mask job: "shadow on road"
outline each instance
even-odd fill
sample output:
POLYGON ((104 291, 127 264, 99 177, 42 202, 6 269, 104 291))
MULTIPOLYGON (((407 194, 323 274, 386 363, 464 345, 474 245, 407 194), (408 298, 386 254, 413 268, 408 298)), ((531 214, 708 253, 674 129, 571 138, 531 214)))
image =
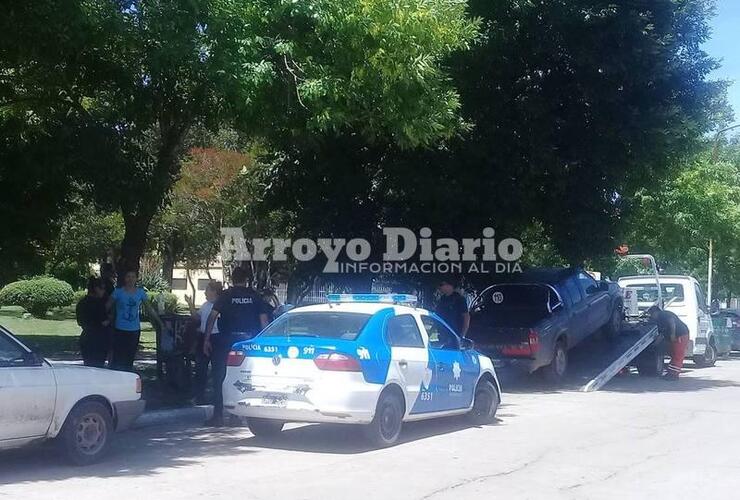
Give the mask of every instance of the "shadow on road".
MULTIPOLYGON (((250 456, 257 456, 268 449, 297 451, 311 453, 356 454, 374 451, 372 447, 367 444, 359 426, 318 424, 289 428, 274 438, 258 438, 249 433, 246 427, 223 428, 216 430, 200 428, 186 428, 168 429, 156 427, 132 431, 119 435, 108 457, 100 463, 85 467, 76 467, 67 464, 63 455, 57 453, 51 444, 19 450, 0 452, 0 485, 62 480, 72 478, 140 476, 156 475, 164 470, 190 466, 199 462, 202 458, 225 456, 243 459, 247 468, 250 456)), ((464 417, 452 417, 405 424, 398 446, 432 437, 472 428, 464 417)))
MULTIPOLYGON (((364 438, 360 426, 321 424, 303 426, 286 430, 276 437, 267 439, 263 438, 251 437, 241 442, 253 447, 307 452, 312 453, 351 454, 363 453, 375 450, 364 438)), ((461 431, 472 427, 465 417, 449 417, 417 422, 405 423, 399 442, 396 446, 429 438, 461 431)), ((502 420, 498 419, 494 426, 501 425, 502 420)))
POLYGON ((84 467, 77 467, 66 464, 64 455, 58 454, 51 444, 4 452, 0 452, 0 484, 18 484, 26 482, 62 480, 70 478, 93 477, 144 476, 154 475, 165 469, 184 467, 196 463, 201 457, 226 456, 240 457, 258 453, 258 450, 245 448, 240 438, 247 432, 242 428, 228 428, 214 432, 200 428, 179 429, 169 430, 161 427, 131 431, 118 435, 109 455, 100 463, 84 467))
MULTIPOLYGON (((740 387, 740 383, 736 381, 702 378, 704 377, 687 377, 686 373, 677 381, 666 381, 660 378, 643 377, 633 374, 626 376, 615 377, 606 386, 601 389, 601 392, 644 393, 667 393, 692 392, 713 389, 732 387, 740 387)), ((711 370, 711 368, 703 369, 704 370, 711 370)))

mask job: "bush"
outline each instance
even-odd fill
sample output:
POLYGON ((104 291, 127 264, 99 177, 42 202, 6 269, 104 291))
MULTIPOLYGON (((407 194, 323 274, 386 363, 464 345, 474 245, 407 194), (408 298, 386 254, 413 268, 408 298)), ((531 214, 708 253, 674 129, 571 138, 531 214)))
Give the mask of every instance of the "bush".
POLYGON ((74 293, 72 304, 76 306, 86 295, 87 297, 87 290, 76 290, 74 293))
POLYGON ((157 271, 149 271, 142 269, 139 273, 138 285, 149 291, 156 292, 170 292, 170 286, 166 279, 157 271))
MULTIPOLYGON (((178 313, 180 310, 180 305, 178 301, 178 297, 174 294, 170 292, 162 292, 164 299, 165 313, 178 313)), ((147 296, 148 302, 152 307, 155 312, 158 311, 157 298, 160 292, 147 291, 147 296)), ((143 311, 143 320, 149 321, 150 319, 145 311, 143 311)))
POLYGON ((16 281, 5 286, 0 292, 0 305, 13 305, 22 307, 34 316, 41 318, 45 317, 48 309, 70 305, 74 299, 74 291, 68 283, 54 278, 42 276, 26 280, 16 281))

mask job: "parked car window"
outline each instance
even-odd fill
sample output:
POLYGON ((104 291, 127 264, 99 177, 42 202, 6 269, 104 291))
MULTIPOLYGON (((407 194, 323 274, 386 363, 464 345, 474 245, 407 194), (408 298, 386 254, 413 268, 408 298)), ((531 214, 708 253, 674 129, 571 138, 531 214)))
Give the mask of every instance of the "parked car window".
POLYGON ((578 279, 581 285, 583 291, 587 294, 595 293, 598 289, 598 284, 594 278, 588 274, 584 272, 578 272, 578 279))
POLYGON ((580 288, 574 277, 566 279, 564 288, 569 299, 571 304, 574 305, 578 303, 583 299, 580 288))
POLYGON ((400 347, 424 347, 423 339, 417 325, 416 321, 413 316, 408 314, 391 317, 388 321, 386 327, 386 340, 391 346, 400 347))
POLYGON ((0 367, 24 366, 27 362, 26 351, 23 349, 15 342, 4 334, 0 333, 0 367))
POLYGON ((430 316, 423 316, 422 321, 429 338, 429 344, 430 348, 439 349, 459 350, 459 342, 457 336, 441 322, 430 316))

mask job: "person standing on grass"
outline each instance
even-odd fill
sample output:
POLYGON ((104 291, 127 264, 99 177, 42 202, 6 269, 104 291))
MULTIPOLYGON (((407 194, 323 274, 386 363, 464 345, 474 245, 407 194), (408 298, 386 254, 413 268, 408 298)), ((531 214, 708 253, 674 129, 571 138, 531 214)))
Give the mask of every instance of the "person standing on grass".
POLYGON ((203 350, 205 355, 211 357, 214 406, 214 415, 205 425, 218 427, 223 425, 223 400, 222 385, 226 375, 227 358, 232 345, 236 342, 251 338, 268 324, 268 307, 264 302, 260 294, 249 285, 249 274, 246 269, 239 267, 232 272, 232 287, 222 292, 218 299, 214 304, 207 320, 203 350), (215 333, 215 326, 218 318, 218 333, 215 333))
MULTIPOLYGON (((214 305, 223 289, 221 281, 210 280, 205 290, 206 301, 197 313, 199 321, 198 342, 196 343, 195 360, 195 393, 194 398, 196 404, 205 404, 205 391, 207 386, 208 372, 210 361, 210 357, 205 354, 203 347, 207 326, 207 322, 214 305)), ((218 331, 217 324, 213 326, 212 334, 217 335, 218 331)))
POLYGON ((148 315, 157 326, 161 327, 158 316, 147 300, 145 289, 136 286, 138 275, 136 270, 129 270, 124 274, 123 285, 115 289, 108 300, 108 308, 113 314, 115 328, 112 341, 112 358, 110 367, 115 370, 126 371, 133 371, 133 364, 139 345, 141 329, 140 314, 142 307, 146 309, 148 315))
POLYGON ((84 365, 103 368, 107 359, 110 342, 110 321, 106 310, 105 287, 103 280, 94 277, 90 277, 87 284, 87 295, 80 300, 76 307, 76 317, 78 325, 83 329, 80 338, 80 349, 84 365))

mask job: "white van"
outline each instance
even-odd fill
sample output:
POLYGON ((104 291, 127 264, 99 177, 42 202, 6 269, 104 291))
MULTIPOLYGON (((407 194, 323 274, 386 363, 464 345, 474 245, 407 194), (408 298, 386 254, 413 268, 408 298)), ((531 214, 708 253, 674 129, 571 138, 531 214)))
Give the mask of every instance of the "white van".
POLYGON ((697 280, 690 276, 670 275, 659 275, 660 294, 655 276, 642 275, 619 278, 618 283, 623 288, 637 291, 638 311, 643 312, 653 305, 658 304, 662 299, 664 309, 675 313, 688 327, 690 336, 686 356, 692 358, 697 365, 701 367, 713 366, 718 356, 725 354, 726 348, 725 342, 718 342, 714 335, 714 330, 704 295, 697 280))

